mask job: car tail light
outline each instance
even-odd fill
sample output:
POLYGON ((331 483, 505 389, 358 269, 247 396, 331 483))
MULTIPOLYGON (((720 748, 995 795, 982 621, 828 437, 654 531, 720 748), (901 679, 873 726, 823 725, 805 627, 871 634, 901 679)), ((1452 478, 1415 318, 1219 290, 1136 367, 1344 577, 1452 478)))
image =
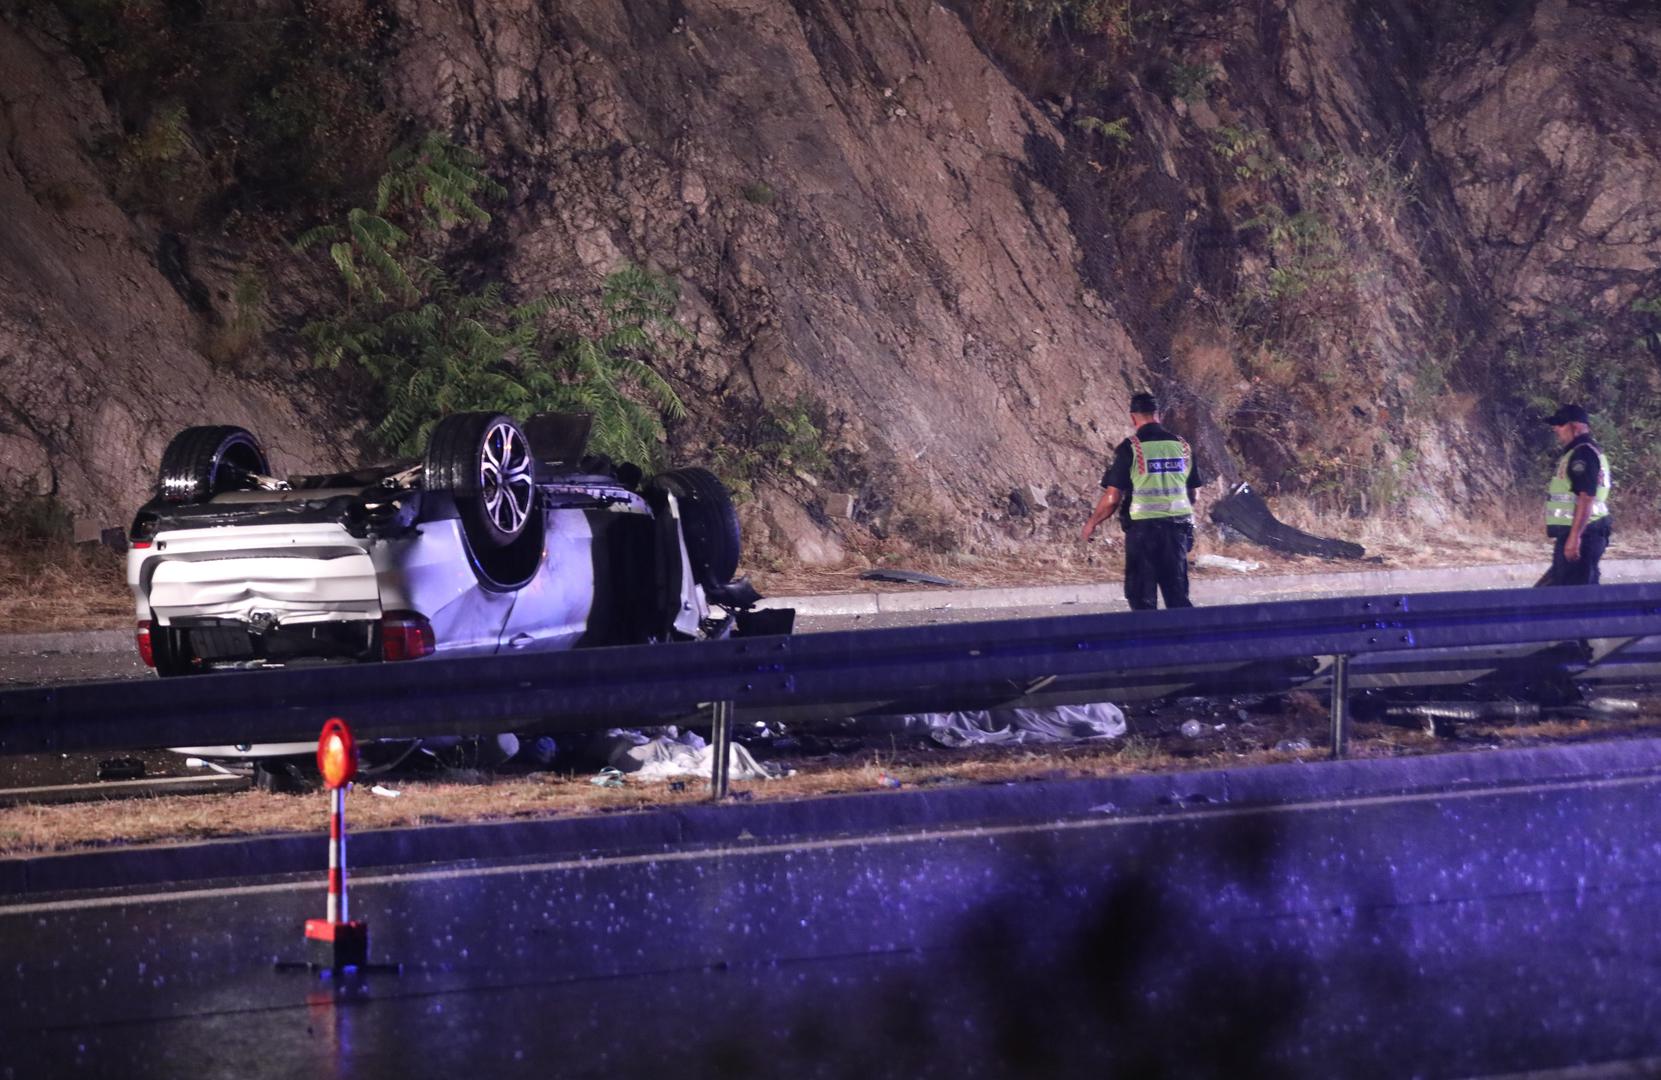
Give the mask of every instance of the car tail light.
POLYGON ((142 660, 145 665, 151 667, 155 667, 155 660, 151 632, 152 624, 150 620, 138 620, 136 628, 136 643, 142 660))
POLYGON ((381 648, 383 661, 413 660, 433 654, 436 647, 434 631, 429 621, 419 613, 403 612, 393 612, 384 617, 381 622, 381 648))
POLYGON ((147 549, 151 547, 151 541, 147 540, 136 540, 130 542, 129 546, 133 549, 147 549))

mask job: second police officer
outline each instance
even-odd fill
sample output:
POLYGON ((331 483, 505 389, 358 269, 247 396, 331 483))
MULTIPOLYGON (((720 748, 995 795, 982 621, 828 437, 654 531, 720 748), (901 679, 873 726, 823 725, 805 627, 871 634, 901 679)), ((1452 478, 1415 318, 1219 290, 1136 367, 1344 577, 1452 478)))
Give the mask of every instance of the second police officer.
POLYGON ((1545 422, 1552 426, 1560 448, 1548 492, 1545 517, 1548 537, 1554 539, 1553 563, 1539 585, 1578 585, 1599 583, 1599 562, 1609 542, 1612 527, 1609 513, 1610 473, 1607 457, 1590 433, 1588 412, 1577 404, 1563 404, 1545 422))

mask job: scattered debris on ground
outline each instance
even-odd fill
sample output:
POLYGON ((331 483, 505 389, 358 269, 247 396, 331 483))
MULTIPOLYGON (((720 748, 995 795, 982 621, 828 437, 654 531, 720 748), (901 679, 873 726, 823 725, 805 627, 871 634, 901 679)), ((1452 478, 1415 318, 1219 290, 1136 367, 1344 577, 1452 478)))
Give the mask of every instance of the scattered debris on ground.
POLYGON ((1210 553, 1206 553, 1198 556, 1193 562, 1194 566, 1204 569, 1224 569, 1239 573, 1251 573, 1261 569, 1263 564, 1259 562, 1232 558, 1210 553))
MULTIPOLYGON (((588 756, 608 762, 602 771, 642 782, 661 781, 689 777, 711 778, 716 752, 703 737, 692 731, 671 726, 653 731, 610 729, 591 736, 587 745, 588 756)), ((733 743, 729 760, 729 780, 764 780, 776 778, 776 772, 758 761, 744 745, 733 743)))
MULTIPOLYGON (((735 780, 731 791, 740 799, 768 800, 970 784, 1241 767, 1328 758, 1327 701, 1307 692, 1268 697, 1187 698, 1127 707, 1123 735, 1036 746, 1018 741, 943 748, 928 726, 889 722, 881 731, 852 723, 812 729, 752 728, 740 732, 747 755, 777 780, 735 780)), ((553 769, 511 761, 494 771, 435 765, 397 777, 394 799, 357 787, 349 795, 356 830, 652 809, 708 801, 708 783, 697 777, 649 781, 613 766, 600 784, 592 757, 554 758, 553 769)), ((232 794, 152 797, 123 802, 0 807, 0 855, 23 855, 117 844, 177 842, 269 833, 312 832, 324 827, 320 797, 249 790, 232 794)), ((1477 704, 1450 726, 1427 724, 1423 715, 1357 717, 1350 729, 1349 757, 1373 758, 1613 739, 1661 734, 1661 701, 1610 697, 1533 711, 1477 704)))
POLYGON ((961 587, 960 582, 935 575, 912 570, 878 568, 866 571, 859 575, 861 580, 877 581, 906 584, 920 584, 941 587, 961 587))
POLYGON ((905 715, 897 718, 904 729, 924 732, 939 745, 951 748, 973 746, 1027 744, 1059 744, 1120 737, 1126 733, 1126 721, 1122 710, 1109 702, 1044 708, 1018 708, 905 715))

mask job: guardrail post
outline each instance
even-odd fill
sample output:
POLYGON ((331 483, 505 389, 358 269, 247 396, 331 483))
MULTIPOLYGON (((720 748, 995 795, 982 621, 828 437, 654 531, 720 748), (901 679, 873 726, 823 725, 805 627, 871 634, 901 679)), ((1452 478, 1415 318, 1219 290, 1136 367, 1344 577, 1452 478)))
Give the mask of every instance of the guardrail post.
POLYGON ((711 777, 711 798, 718 800, 726 797, 728 793, 734 703, 730 701, 716 701, 709 703, 712 721, 712 739, 713 754, 711 777))
POLYGON ((1335 654, 1333 658, 1331 701, 1331 755, 1333 759, 1343 758, 1346 752, 1348 709, 1348 669, 1350 658, 1347 654, 1335 654))

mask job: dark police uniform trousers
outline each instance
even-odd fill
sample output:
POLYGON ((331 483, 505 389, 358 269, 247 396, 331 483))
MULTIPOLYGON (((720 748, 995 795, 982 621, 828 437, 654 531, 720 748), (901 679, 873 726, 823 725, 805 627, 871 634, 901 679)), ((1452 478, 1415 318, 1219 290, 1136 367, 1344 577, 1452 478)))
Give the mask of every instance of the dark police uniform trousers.
POLYGON ((1611 532, 1608 517, 1584 527, 1581 537, 1580 559, 1572 561, 1566 558, 1565 551, 1568 530, 1555 537, 1552 564, 1546 575, 1538 584, 1554 586, 1600 584, 1599 562, 1609 543, 1611 532))
POLYGON ((1191 517, 1125 521, 1125 561, 1124 590, 1127 603, 1132 610, 1151 610, 1157 607, 1156 592, 1162 594, 1166 608, 1189 607, 1188 555, 1193 543, 1194 529, 1191 517))

